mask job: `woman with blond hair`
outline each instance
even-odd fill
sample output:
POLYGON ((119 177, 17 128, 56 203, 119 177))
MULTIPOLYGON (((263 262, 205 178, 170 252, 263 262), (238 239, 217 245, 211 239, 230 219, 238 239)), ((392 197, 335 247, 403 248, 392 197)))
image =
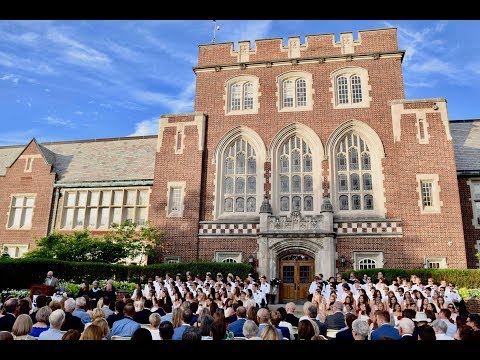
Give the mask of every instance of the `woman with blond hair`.
POLYGON ((13 325, 12 330, 12 334, 15 340, 37 340, 37 338, 28 334, 32 331, 33 322, 30 316, 26 314, 20 314, 16 319, 13 325))
POLYGON ((85 324, 85 328, 93 323, 95 319, 97 319, 101 318, 105 319, 105 314, 103 310, 104 309, 98 308, 94 308, 92 312, 91 319, 91 321, 85 324))
POLYGON ((105 318, 99 317, 98 317, 94 319, 91 324, 100 327, 102 330, 102 339, 107 340, 111 340, 111 336, 110 329, 108 323, 105 318))
POLYGON ((283 340, 283 338, 281 338, 279 333, 277 329, 274 325, 268 324, 262 329, 261 336, 262 340, 283 340))
POLYGON ((102 340, 104 332, 104 331, 100 326, 93 324, 85 328, 81 335, 79 340, 102 340))
POLYGON ((152 340, 161 340, 159 330, 159 326, 161 322, 161 317, 159 313, 151 313, 149 317, 149 326, 148 330, 150 331, 152 336, 152 340))
POLYGON ((172 321, 171 321, 174 328, 174 329, 182 325, 183 321, 183 312, 182 308, 174 308, 172 312, 172 321))

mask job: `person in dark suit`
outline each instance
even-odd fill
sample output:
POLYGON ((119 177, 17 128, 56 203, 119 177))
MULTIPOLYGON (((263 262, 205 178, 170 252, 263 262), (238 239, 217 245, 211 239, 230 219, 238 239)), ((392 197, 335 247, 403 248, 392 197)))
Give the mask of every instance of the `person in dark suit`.
POLYGON ((318 310, 317 309, 317 305, 316 305, 312 303, 307 303, 307 301, 304 305, 304 313, 306 317, 307 317, 315 323, 316 323, 319 329, 320 333, 320 335, 326 336, 328 328, 326 324, 317 319, 318 310))
POLYGON ((336 335, 336 339, 339 340, 354 340, 354 338, 352 332, 352 324, 355 319, 357 319, 356 315, 351 313, 347 313, 345 316, 345 322, 347 327, 340 330, 336 335))
POLYGON ((36 323, 36 314, 38 310, 39 309, 44 306, 47 305, 47 300, 48 300, 46 295, 40 294, 42 295, 38 295, 35 300, 35 306, 34 310, 30 315, 30 316, 32 319, 33 324, 36 323))
POLYGON ((0 331, 6 331, 11 332, 16 319, 17 314, 18 316, 19 303, 19 299, 17 298, 10 298, 5 302, 4 307, 5 311, 5 315, 0 318, 0 331))
POLYGON ((64 321, 61 327, 61 331, 66 331, 72 329, 78 330, 81 333, 84 329, 84 325, 79 317, 73 316, 72 313, 75 310, 76 306, 76 301, 72 298, 67 298, 64 303, 65 320, 64 321))
POLYGON ((228 329, 229 330, 233 332, 235 337, 244 337, 243 332, 243 326, 246 320, 247 311, 245 307, 243 306, 239 306, 236 311, 237 319, 237 320, 229 324, 228 329))
POLYGON ((390 315, 388 311, 379 311, 375 313, 376 321, 379 327, 371 333, 371 340, 380 340, 385 339, 400 340, 401 337, 398 330, 390 324, 390 315))
POLYGON ((294 315, 296 308, 296 307, 295 303, 291 302, 290 302, 286 304, 285 307, 287 314, 286 313, 285 321, 286 321, 292 324, 292 326, 298 327, 299 318, 294 315))
POLYGON ((151 313, 152 302, 150 299, 146 299, 143 304, 143 308, 139 311, 137 311, 133 317, 133 320, 141 324, 149 324, 149 317, 151 313))
POLYGON ((114 322, 118 320, 120 320, 124 318, 124 314, 123 311, 125 306, 125 302, 122 300, 117 300, 115 303, 115 312, 107 318, 107 322, 110 328, 112 328, 114 322))
POLYGON ((53 275, 53 271, 48 271, 47 274, 47 276, 44 282, 45 285, 51 286, 55 288, 55 290, 58 290, 59 288, 59 280, 55 277, 53 275))
POLYGON ((345 316, 342 311, 343 307, 343 304, 339 301, 335 301, 333 305, 332 306, 334 313, 330 315, 327 315, 325 319, 325 323, 329 329, 335 330, 339 330, 345 327, 345 316))

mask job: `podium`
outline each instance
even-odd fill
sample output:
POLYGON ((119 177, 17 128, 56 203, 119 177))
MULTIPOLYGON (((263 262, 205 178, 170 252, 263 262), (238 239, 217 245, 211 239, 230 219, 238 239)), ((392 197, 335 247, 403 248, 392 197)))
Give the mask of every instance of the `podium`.
POLYGON ((47 285, 43 284, 32 284, 30 288, 30 298, 33 299, 33 296, 42 294, 43 295, 50 296, 54 294, 56 289, 52 286, 47 285))

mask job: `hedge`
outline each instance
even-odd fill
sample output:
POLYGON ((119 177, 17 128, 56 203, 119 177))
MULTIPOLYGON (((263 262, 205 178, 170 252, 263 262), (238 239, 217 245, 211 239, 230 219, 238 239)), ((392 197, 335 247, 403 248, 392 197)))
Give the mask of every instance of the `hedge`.
POLYGON ((441 280, 454 283, 457 289, 462 287, 471 288, 480 288, 480 269, 430 269, 432 268, 408 269, 382 268, 375 268, 373 269, 369 269, 354 271, 343 272, 341 276, 348 280, 350 272, 356 273, 355 274, 358 279, 362 279, 364 274, 366 274, 376 281, 378 272, 381 271, 384 277, 390 282, 398 276, 407 278, 409 282, 411 275, 416 275, 421 278, 423 283, 426 284, 427 278, 432 277, 436 283, 440 283, 441 280))
POLYGON ((200 274, 203 278, 208 271, 214 275, 219 272, 225 276, 229 273, 245 278, 252 269, 250 265, 239 263, 201 262, 194 262, 167 264, 156 264, 145 266, 108 264, 89 262, 70 262, 51 259, 41 259, 25 258, 15 259, 1 258, 0 263, 0 290, 11 288, 15 289, 28 288, 33 284, 43 283, 48 271, 53 271, 54 276, 62 280, 77 282, 87 281, 91 283, 94 280, 112 278, 119 281, 146 282, 148 278, 158 275, 163 276, 168 272, 173 276, 180 273, 185 281, 185 272, 190 271, 193 275, 200 274))

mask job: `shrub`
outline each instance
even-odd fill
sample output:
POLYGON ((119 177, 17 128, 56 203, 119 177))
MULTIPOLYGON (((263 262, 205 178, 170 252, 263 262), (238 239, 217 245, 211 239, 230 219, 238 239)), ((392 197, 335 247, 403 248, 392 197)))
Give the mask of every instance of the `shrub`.
MULTIPOLYGON (((156 275, 165 276, 167 271, 172 275, 180 273, 185 281, 185 273, 190 270, 193 275, 200 274, 204 276, 208 271, 214 274, 220 272, 225 276, 229 273, 246 278, 251 266, 241 263, 194 262, 171 264, 157 264, 144 266, 111 264, 87 262, 72 262, 49 259, 25 258, 16 259, 0 258, 0 273, 9 275, 0 277, 0 289, 15 288, 29 288, 33 284, 43 283, 47 272, 51 269, 57 278, 77 284, 87 280, 90 284, 93 280, 106 279, 111 279, 115 281, 140 282, 144 283, 148 278, 156 275)), ((113 282, 117 288, 123 288, 123 285, 127 285, 129 290, 133 290, 132 285, 122 284, 113 282)))

